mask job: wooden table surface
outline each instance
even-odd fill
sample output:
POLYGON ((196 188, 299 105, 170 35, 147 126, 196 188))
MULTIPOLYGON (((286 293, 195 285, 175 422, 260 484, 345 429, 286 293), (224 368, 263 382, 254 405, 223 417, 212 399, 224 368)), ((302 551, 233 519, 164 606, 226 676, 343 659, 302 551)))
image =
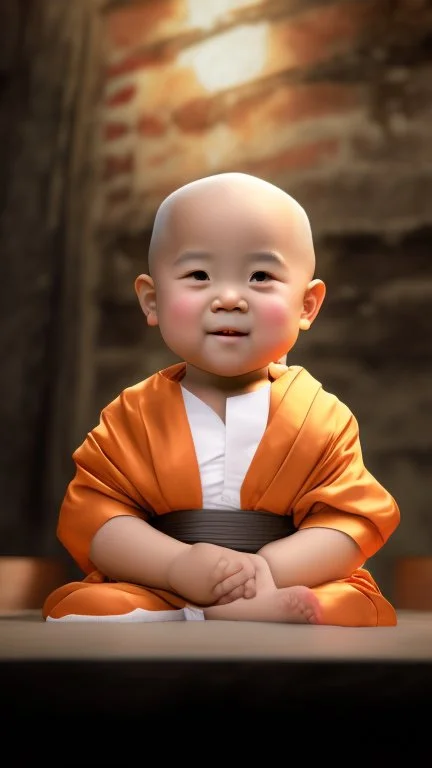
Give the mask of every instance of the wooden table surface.
POLYGON ((237 622, 176 622, 141 624, 103 623, 45 623, 38 612, 0 614, 0 661, 85 660, 173 660, 220 660, 224 659, 251 660, 366 661, 419 661, 432 663, 432 612, 399 612, 399 626, 380 628, 352 628, 237 622))

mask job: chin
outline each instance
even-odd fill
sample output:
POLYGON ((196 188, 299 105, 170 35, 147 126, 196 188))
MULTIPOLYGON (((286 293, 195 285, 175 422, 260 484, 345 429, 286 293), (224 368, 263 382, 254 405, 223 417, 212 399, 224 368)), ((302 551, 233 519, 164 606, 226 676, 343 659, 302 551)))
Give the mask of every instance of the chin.
POLYGON ((212 375, 221 377, 226 378, 236 378, 245 375, 250 372, 249 370, 228 368, 223 367, 221 368, 208 368, 207 372, 212 375))
POLYGON ((226 378, 238 378, 250 375, 259 370, 265 368, 267 364, 259 364, 261 365, 237 366, 222 366, 212 370, 208 369, 208 372, 214 375, 226 378))
POLYGON ((205 362, 200 363, 189 360, 189 364, 209 375, 227 378, 232 378, 241 376, 249 373, 254 369, 247 367, 241 367, 230 365, 219 365, 215 366, 214 362, 206 364, 205 362))

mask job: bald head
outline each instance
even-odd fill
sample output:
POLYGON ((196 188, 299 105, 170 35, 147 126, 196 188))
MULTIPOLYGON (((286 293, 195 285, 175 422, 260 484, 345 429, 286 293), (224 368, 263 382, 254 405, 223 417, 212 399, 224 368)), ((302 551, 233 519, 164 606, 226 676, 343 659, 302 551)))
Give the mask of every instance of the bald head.
POLYGON ((178 230, 203 224, 203 215, 215 222, 223 235, 227 211, 238 216, 239 227, 242 217, 248 216, 251 223, 256 229, 258 239, 264 230, 267 221, 283 235, 287 242, 291 242, 290 253, 301 263, 310 280, 315 270, 315 258, 312 234, 309 219, 303 208, 294 198, 278 187, 257 177, 242 173, 232 172, 205 177, 188 183, 171 193, 161 204, 155 217, 149 251, 149 271, 153 274, 158 260, 167 250, 172 248, 178 230))

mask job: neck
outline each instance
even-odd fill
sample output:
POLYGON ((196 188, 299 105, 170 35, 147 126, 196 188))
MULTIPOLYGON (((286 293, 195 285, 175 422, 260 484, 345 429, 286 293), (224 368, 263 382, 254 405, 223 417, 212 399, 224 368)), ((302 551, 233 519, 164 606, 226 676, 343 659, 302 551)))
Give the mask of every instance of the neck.
POLYGON ((222 376, 208 372, 187 364, 185 375, 181 383, 187 389, 191 391, 200 390, 211 390, 226 396, 250 392, 258 389, 269 383, 268 366, 239 376, 230 377, 222 376))

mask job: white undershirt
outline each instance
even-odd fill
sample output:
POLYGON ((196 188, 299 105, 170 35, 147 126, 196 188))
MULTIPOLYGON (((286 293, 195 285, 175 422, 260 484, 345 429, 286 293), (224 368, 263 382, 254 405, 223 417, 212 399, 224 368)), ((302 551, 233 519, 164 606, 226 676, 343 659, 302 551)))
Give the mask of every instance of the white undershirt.
POLYGON ((203 496, 203 508, 240 509, 240 489, 250 464, 267 426, 270 401, 270 383, 253 392, 227 398, 226 405, 226 420, 225 424, 212 408, 182 386, 182 392, 196 453, 200 473, 203 496))

